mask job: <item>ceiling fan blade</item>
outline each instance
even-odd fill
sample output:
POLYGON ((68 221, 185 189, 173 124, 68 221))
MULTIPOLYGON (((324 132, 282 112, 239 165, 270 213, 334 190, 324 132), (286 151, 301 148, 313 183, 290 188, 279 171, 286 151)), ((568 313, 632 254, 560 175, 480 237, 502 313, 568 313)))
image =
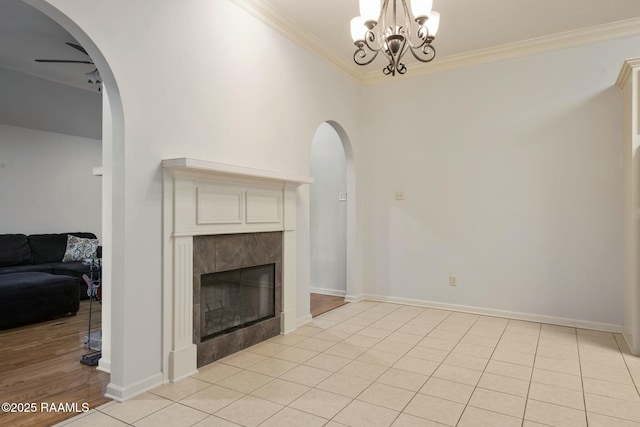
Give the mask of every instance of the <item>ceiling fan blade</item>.
POLYGON ((57 60, 39 59, 34 60, 37 62, 46 63, 72 63, 89 64, 93 65, 94 64, 92 61, 88 61, 68 60, 57 60))
POLYGON ((88 56, 89 56, 86 50, 81 46, 80 45, 68 42, 65 42, 65 44, 78 50, 88 56))

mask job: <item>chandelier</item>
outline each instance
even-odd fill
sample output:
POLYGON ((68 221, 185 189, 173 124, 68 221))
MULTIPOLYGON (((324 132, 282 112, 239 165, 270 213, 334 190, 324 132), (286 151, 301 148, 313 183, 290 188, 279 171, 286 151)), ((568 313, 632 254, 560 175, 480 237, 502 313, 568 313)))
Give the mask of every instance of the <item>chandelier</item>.
POLYGON ((432 44, 439 26, 440 14, 431 10, 433 0, 411 0, 411 14, 406 0, 383 0, 381 5, 379 0, 359 0, 361 16, 351 19, 351 34, 357 48, 353 57, 356 64, 363 66, 372 63, 381 51, 388 60, 388 64, 382 69, 385 75, 405 74, 407 70, 405 65, 401 60, 406 52, 410 51, 415 58, 422 62, 430 62, 435 58, 436 52, 432 44))

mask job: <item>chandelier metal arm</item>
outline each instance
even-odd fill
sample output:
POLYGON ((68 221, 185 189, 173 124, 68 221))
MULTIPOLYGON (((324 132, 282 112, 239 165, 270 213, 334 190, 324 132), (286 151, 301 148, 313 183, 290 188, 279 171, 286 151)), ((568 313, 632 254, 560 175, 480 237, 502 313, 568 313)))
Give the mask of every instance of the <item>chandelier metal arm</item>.
POLYGON ((353 57, 355 63, 362 66, 370 64, 378 55, 381 49, 375 50, 371 50, 370 48, 369 52, 363 48, 367 45, 361 43, 356 50, 353 57), (371 59, 366 59, 370 54, 372 54, 371 59))
POLYGON ((372 29, 367 30, 364 40, 360 40, 354 43, 357 48, 353 56, 355 64, 362 65, 368 65, 376 58, 383 47, 383 43, 377 43, 377 38, 375 32, 371 31, 376 27, 372 27, 372 29), (372 55, 370 59, 367 59, 368 55, 372 55))
POLYGON ((416 30, 416 37, 417 41, 416 43, 410 38, 408 38, 409 47, 414 58, 421 62, 431 62, 435 58, 436 52, 435 48, 430 44, 434 39, 434 37, 430 35, 427 27, 423 25, 416 30))
POLYGON ((436 49, 429 44, 425 44, 422 48, 415 48, 411 47, 410 50, 412 54, 418 61, 426 63, 431 62, 435 58, 436 54, 436 49))
POLYGON ((428 29, 424 26, 420 26, 416 31, 416 40, 417 38, 416 44, 409 36, 408 38, 410 47, 415 48, 413 49, 418 49, 422 48, 425 44, 429 44, 435 39, 429 33, 428 29))
POLYGON ((404 63, 400 62, 406 51, 409 47, 406 36, 398 35, 402 37, 397 38, 398 44, 395 48, 395 54, 394 49, 390 47, 393 43, 393 41, 387 43, 388 47, 382 50, 387 58, 389 62, 387 66, 383 69, 383 73, 387 75, 404 74, 407 69, 404 63))
POLYGON ((408 39, 409 47, 414 58, 421 62, 431 62, 435 58, 436 52, 435 48, 430 44, 434 39, 434 37, 430 35, 427 26, 420 26, 416 32, 417 39, 420 43, 414 44, 410 38, 408 39))
POLYGON ((366 31, 364 42, 365 46, 370 50, 376 52, 380 51, 384 46, 384 42, 378 40, 378 37, 376 37, 376 33, 372 30, 376 28, 371 29, 366 31))
POLYGON ((421 62, 430 62, 435 58, 436 50, 431 44, 435 37, 431 35, 425 23, 429 19, 425 16, 416 17, 414 24, 406 0, 383 0, 378 21, 365 21, 367 29, 363 39, 355 42, 357 48, 353 57, 356 64, 365 66, 373 62, 381 51, 389 62, 383 69, 384 75, 406 74, 407 68, 401 60, 407 50, 410 50, 414 58, 421 62), (398 25, 398 1, 400 1, 404 19, 404 25, 398 25), (393 1, 391 13, 389 13, 389 1, 393 1))

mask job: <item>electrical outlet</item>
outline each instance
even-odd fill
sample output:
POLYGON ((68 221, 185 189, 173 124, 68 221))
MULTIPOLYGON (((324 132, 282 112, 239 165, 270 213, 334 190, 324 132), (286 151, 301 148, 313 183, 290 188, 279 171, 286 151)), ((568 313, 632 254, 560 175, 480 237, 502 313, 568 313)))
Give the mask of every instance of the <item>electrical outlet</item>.
POLYGON ((395 191, 395 200, 399 201, 404 200, 404 195, 403 191, 395 191))
POLYGON ((345 192, 340 192, 338 196, 338 201, 343 201, 341 202, 347 201, 347 193, 345 192))
POLYGON ((449 276, 449 285, 452 286, 457 286, 457 277, 455 276, 449 276))

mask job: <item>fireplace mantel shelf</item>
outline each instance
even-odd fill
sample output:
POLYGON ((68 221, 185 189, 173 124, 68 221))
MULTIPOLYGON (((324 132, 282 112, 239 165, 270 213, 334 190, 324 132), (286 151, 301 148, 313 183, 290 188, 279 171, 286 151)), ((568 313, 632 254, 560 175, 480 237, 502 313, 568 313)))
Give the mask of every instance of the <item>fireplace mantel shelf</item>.
POLYGON ((174 159, 166 159, 162 161, 163 168, 170 169, 228 175, 242 177, 250 177, 287 183, 302 184, 310 184, 314 182, 313 178, 294 175, 279 172, 232 165, 187 158, 176 158, 174 159))

